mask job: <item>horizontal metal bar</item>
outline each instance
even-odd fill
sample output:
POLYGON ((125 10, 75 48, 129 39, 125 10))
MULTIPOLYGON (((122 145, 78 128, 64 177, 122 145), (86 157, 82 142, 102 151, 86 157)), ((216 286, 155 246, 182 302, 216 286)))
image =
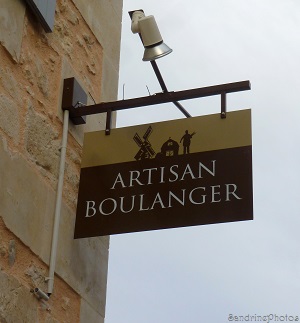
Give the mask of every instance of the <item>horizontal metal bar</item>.
POLYGON ((77 108, 71 107, 61 107, 65 110, 70 110, 70 118, 76 117, 95 114, 107 112, 108 110, 115 111, 147 106, 160 104, 184 100, 192 99, 209 96, 218 95, 222 93, 229 93, 243 91, 251 89, 251 85, 249 81, 243 81, 241 82, 237 82, 205 87, 175 92, 159 93, 150 96, 117 101, 111 102, 105 102, 93 105, 82 107, 77 108))

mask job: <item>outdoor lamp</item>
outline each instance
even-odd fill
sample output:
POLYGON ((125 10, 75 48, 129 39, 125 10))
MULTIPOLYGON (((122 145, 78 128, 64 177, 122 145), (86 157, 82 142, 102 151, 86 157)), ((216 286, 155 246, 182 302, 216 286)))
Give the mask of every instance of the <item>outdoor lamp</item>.
POLYGON ((173 51, 164 43, 161 35, 155 20, 154 16, 150 15, 151 16, 146 16, 142 10, 138 10, 130 13, 133 15, 131 16, 132 20, 131 29, 133 33, 138 33, 140 36, 143 43, 145 49, 143 59, 143 61, 153 61, 157 59, 167 55, 173 51))

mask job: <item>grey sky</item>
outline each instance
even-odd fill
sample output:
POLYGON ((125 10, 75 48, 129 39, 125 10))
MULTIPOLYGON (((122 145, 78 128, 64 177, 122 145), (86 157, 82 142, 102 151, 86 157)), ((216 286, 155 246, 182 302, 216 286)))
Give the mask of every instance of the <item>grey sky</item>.
MULTIPOLYGON (((165 42, 173 49, 173 53, 156 61, 169 90, 179 90, 246 80, 251 80, 252 90, 228 95, 228 110, 252 108, 254 207, 254 221, 222 224, 111 236, 106 323, 171 323, 228 322, 228 314, 241 315, 298 315, 300 320, 299 296, 300 292, 300 234, 299 188, 300 140, 299 130, 300 110, 300 18, 300 2, 292 0, 209 0, 192 0, 165 2, 156 0, 148 1, 124 0, 124 5, 119 98, 123 97, 122 88, 125 83, 125 98, 144 96, 148 93, 146 84, 152 94, 161 91, 150 64, 142 61, 143 47, 137 35, 131 34, 128 10, 144 9, 146 15, 154 15, 165 42)), ((136 109, 120 112, 118 116, 118 127, 185 117, 171 103, 162 106, 136 109)), ((220 97, 214 97, 181 102, 193 116, 220 112, 220 97)))

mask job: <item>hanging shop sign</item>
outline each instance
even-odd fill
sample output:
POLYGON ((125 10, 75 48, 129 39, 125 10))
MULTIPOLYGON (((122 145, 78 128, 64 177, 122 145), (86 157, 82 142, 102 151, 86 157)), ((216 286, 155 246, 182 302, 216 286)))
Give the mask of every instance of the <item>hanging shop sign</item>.
POLYGON ((75 229, 75 238, 79 238, 180 227, 247 220, 253 219, 252 168, 251 110, 228 112, 226 119, 221 119, 219 114, 177 120, 122 128, 112 129, 110 135, 106 136, 104 131, 85 133, 75 229))

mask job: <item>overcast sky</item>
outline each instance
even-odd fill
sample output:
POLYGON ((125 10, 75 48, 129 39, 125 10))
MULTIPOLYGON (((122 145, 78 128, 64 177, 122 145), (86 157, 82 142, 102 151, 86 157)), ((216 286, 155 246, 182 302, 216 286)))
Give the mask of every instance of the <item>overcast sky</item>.
MULTIPOLYGON (((253 172, 254 196, 254 220, 236 223, 229 223, 111 236, 106 323, 221 323, 230 321, 229 315, 269 315, 286 316, 300 316, 300 213, 299 209, 300 193, 300 126, 300 2, 296 0, 198 0, 148 1, 124 0, 123 24, 119 92, 119 99, 136 97, 148 95, 147 86, 152 94, 162 91, 150 64, 142 61, 143 47, 138 36, 131 33, 128 11, 143 8, 146 15, 154 15, 166 44, 173 49, 173 53, 156 61, 159 67, 169 90, 182 90, 225 83, 251 80, 252 90, 228 95, 228 111, 252 108, 253 172)), ((182 114, 172 103, 160 106, 128 110, 118 114, 118 127, 182 118, 182 114)), ((182 102, 183 106, 194 116, 220 112, 220 97, 211 97, 182 102)))

